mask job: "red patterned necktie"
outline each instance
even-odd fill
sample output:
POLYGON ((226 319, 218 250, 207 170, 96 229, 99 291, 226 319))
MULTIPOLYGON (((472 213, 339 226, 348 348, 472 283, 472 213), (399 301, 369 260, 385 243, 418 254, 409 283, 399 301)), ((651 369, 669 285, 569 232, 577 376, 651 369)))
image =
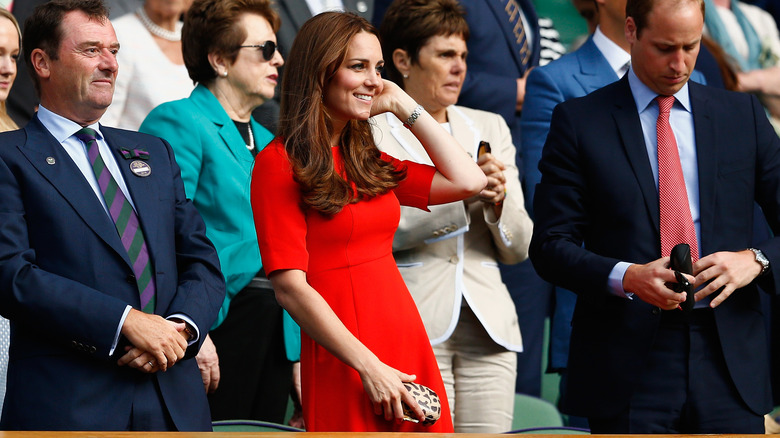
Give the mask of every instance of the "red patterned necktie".
POLYGON ((670 112, 675 100, 674 96, 658 96, 659 113, 657 123, 658 177, 660 216, 661 255, 665 257, 669 256, 672 249, 677 243, 686 243, 690 246, 692 261, 697 261, 699 253, 695 230, 689 205, 687 192, 676 141, 669 122, 670 112))
POLYGON ((131 261, 141 300, 141 309, 147 313, 154 313, 156 288, 144 236, 139 223, 138 216, 111 174, 100 154, 96 139, 97 132, 90 128, 83 128, 74 135, 87 145, 88 156, 110 214, 115 224, 118 233, 131 261))

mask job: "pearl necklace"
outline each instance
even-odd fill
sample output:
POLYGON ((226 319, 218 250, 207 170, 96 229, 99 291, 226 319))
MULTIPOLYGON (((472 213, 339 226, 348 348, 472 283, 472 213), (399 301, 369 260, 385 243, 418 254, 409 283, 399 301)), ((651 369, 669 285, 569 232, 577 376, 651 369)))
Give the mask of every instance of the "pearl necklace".
POLYGON ((251 124, 248 124, 247 129, 248 130, 249 142, 246 146, 249 151, 253 151, 255 149, 255 145, 251 124))
POLYGON ((163 39, 170 41, 181 41, 181 34, 182 24, 181 22, 177 22, 173 31, 163 28, 152 21, 148 16, 142 5, 136 12, 143 25, 145 26, 150 33, 163 39))

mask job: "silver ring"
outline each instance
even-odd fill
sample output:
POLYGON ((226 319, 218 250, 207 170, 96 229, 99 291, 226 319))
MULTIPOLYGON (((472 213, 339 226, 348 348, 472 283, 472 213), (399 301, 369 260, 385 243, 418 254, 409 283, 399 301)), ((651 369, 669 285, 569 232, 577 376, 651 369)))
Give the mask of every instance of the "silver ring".
POLYGON ((150 362, 147 362, 150 366, 152 369, 154 366, 154 365, 152 361, 148 361, 150 362))

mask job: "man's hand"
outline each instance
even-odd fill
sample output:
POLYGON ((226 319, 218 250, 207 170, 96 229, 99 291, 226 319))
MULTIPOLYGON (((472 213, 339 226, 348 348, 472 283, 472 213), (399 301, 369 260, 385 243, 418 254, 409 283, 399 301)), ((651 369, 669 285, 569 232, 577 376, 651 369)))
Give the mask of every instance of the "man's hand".
POLYGON ((529 68, 522 77, 517 79, 517 93, 516 108, 516 112, 522 111, 525 95, 526 82, 529 74, 532 69, 533 68, 529 68))
POLYGON ((749 250, 743 250, 738 252, 719 252, 711 254, 699 260, 693 264, 693 271, 696 276, 695 283, 705 286, 695 294, 696 302, 718 290, 723 288, 719 295, 711 301, 710 307, 715 308, 730 296, 735 290, 748 285, 762 273, 762 265, 756 261, 755 254, 749 250))
MULTIPOLYGON (((642 300, 650 304, 665 310, 673 310, 686 300, 686 292, 678 293, 667 287, 665 283, 677 283, 673 270, 669 269, 669 257, 664 257, 643 265, 633 263, 626 271, 623 280, 624 291, 633 293, 642 300)), ((690 282, 694 284, 694 277, 684 274, 690 282)))
POLYGON ((120 366, 127 365, 137 368, 149 367, 149 362, 152 362, 152 366, 165 372, 171 366, 184 357, 187 346, 187 342, 181 333, 185 327, 184 323, 179 323, 167 320, 158 315, 147 314, 132 308, 126 318, 122 327, 121 332, 133 346, 118 362, 120 366))
POLYGON ((211 339, 210 336, 207 335, 196 358, 197 363, 201 373, 205 391, 209 394, 214 392, 218 387, 220 379, 219 359, 216 348, 211 339))

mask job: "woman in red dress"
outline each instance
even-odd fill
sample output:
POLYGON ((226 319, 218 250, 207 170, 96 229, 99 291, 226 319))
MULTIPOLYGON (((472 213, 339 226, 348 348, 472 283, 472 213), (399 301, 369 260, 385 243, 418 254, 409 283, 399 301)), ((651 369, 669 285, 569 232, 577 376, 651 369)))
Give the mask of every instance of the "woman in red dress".
POLYGON ((477 194, 487 184, 483 172, 444 129, 396 84, 381 79, 380 73, 384 63, 376 30, 365 20, 351 13, 329 12, 315 16, 302 26, 290 51, 283 81, 279 137, 258 154, 252 176, 252 200, 257 234, 265 268, 280 303, 303 328, 301 360, 303 412, 307 431, 453 431, 441 377, 418 311, 394 263, 391 244, 400 216, 400 204, 426 209, 429 204, 453 202, 477 194), (369 116, 389 111, 403 121, 425 147, 435 167, 399 161, 377 151, 368 121, 369 116), (402 402, 412 407, 416 418, 422 418, 422 411, 402 384, 411 380, 436 390, 442 402, 441 420, 429 428, 403 420, 402 402))

